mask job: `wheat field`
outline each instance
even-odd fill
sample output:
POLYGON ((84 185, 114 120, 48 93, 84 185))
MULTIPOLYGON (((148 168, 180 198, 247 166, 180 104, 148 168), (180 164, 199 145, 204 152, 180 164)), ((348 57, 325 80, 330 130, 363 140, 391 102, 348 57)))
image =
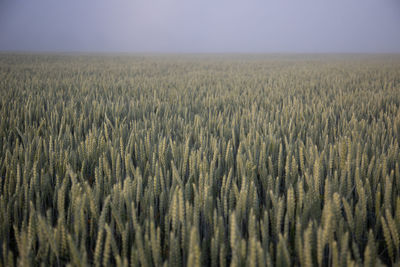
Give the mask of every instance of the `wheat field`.
POLYGON ((0 266, 332 266, 398 266, 400 261, 400 57, 396 55, 121 55, 13 54, 1 53, 0 62, 0 266))

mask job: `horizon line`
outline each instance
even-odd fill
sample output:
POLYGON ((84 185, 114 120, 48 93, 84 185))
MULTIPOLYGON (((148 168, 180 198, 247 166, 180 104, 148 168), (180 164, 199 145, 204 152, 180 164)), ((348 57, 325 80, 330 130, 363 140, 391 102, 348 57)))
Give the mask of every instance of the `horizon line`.
POLYGON ((198 51, 185 52, 161 51, 100 51, 74 50, 0 50, 0 54, 45 54, 80 55, 400 55, 400 51, 385 52, 381 51, 372 52, 338 51, 309 52, 299 51, 252 51, 254 52, 246 51, 230 51, 226 52, 216 51, 212 52, 198 51))

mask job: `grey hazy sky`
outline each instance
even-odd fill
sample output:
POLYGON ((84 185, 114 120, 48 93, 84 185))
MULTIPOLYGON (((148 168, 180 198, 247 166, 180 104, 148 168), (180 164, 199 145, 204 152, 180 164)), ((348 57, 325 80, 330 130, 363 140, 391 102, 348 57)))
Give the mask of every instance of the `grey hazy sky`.
POLYGON ((400 0, 229 0, 78 0, 0 0, 0 50, 23 51, 140 52, 283 52, 384 52, 393 52, 400 53, 400 0))

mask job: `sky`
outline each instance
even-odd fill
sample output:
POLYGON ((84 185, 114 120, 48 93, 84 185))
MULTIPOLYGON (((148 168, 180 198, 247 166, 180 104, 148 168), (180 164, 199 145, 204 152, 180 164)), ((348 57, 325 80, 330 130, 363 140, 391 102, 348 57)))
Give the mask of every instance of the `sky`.
POLYGON ((0 51, 76 52, 191 53, 400 53, 400 0, 215 0, 53 0, 0 0, 0 51))

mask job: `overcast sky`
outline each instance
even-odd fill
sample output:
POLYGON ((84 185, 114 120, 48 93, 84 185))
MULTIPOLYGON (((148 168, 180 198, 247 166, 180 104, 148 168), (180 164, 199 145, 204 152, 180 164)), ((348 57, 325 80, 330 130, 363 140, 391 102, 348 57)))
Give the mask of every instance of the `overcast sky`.
POLYGON ((201 53, 218 52, 230 53, 235 52, 271 53, 282 52, 314 53, 329 52, 388 53, 393 52, 400 53, 400 0, 233 0, 62 0, 0 0, 0 51, 20 51, 141 52, 197 52, 201 53))

